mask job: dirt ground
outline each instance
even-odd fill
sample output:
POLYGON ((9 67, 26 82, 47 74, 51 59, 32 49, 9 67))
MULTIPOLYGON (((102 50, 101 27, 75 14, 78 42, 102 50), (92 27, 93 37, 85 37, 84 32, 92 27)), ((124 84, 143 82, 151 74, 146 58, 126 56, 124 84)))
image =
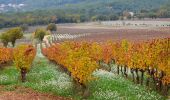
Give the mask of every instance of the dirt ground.
POLYGON ((70 26, 66 25, 68 26, 59 26, 58 29, 58 33, 68 33, 73 34, 78 33, 76 34, 86 33, 91 35, 88 35, 88 36, 75 39, 77 41, 83 41, 81 40, 90 41, 96 41, 98 42, 110 40, 117 41, 121 41, 119 40, 126 39, 132 41, 140 41, 153 39, 162 38, 170 38, 170 27, 166 27, 162 28, 160 27, 144 28, 138 27, 134 28, 128 27, 122 27, 114 28, 116 27, 96 26, 92 26, 78 25, 80 26, 74 25, 70 26))
MULTIPOLYGON (((132 41, 140 41, 153 39, 162 38, 170 38, 170 26, 168 27, 163 27, 149 26, 145 27, 141 26, 109 26, 100 24, 97 22, 92 22, 88 23, 70 24, 58 24, 57 27, 57 33, 62 34, 69 34, 67 33, 74 34, 88 34, 87 36, 79 38, 73 39, 76 41, 83 41, 81 40, 90 41, 96 41, 98 42, 110 40, 117 41, 121 41, 119 40, 126 39, 132 41)), ((154 19, 156 20, 145 19, 144 21, 140 21, 140 23, 143 22, 143 23, 147 21, 151 22, 152 24, 157 22, 158 26, 161 26, 163 22, 170 23, 170 18, 166 18, 168 19, 154 19)), ((46 29, 46 26, 31 26, 27 32, 27 33, 31 33, 35 31, 37 27, 38 28, 42 28, 46 29)), ((132 21, 131 21, 132 23, 134 22, 132 21)))
POLYGON ((12 91, 4 91, 5 86, 4 88, 4 86, 0 86, 0 100, 73 100, 71 99, 62 97, 56 96, 50 94, 40 93, 33 90, 29 88, 20 87, 16 87, 16 89, 12 91))

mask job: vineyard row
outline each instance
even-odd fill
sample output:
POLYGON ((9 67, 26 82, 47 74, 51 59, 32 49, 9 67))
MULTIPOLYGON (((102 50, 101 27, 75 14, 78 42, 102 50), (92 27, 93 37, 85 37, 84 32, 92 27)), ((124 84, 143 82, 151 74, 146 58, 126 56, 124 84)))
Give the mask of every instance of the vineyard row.
POLYGON ((82 85, 86 86, 87 82, 95 78, 92 75, 93 71, 94 71, 99 68, 101 68, 102 63, 106 63, 111 69, 111 64, 114 64, 113 63, 117 65, 117 73, 120 74, 120 72, 126 77, 128 77, 128 71, 130 71, 132 75, 132 80, 136 83, 144 84, 144 78, 146 75, 146 85, 149 86, 154 83, 155 89, 159 91, 165 95, 167 95, 170 83, 170 48, 169 50, 170 44, 170 38, 166 38, 164 39, 157 39, 150 41, 137 43, 129 42, 125 40, 122 41, 118 43, 110 41, 104 43, 88 42, 67 42, 57 43, 47 48, 43 48, 42 51, 45 56, 50 60, 55 62, 56 63, 61 66, 69 72, 75 81, 76 81, 82 85))

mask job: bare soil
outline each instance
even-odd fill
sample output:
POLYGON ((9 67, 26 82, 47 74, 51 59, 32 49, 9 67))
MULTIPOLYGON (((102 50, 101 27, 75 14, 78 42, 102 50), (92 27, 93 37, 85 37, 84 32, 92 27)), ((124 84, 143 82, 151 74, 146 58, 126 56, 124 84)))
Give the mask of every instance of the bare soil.
POLYGON ((133 29, 129 27, 130 28, 126 27, 127 28, 123 27, 115 28, 111 27, 91 26, 81 26, 73 25, 71 26, 59 26, 58 31, 58 33, 68 33, 73 34, 78 33, 76 34, 86 33, 91 35, 88 35, 88 36, 75 39, 75 41, 95 41, 100 42, 109 40, 118 41, 123 40, 121 39, 126 39, 132 41, 141 41, 153 39, 162 38, 170 38, 170 27, 166 27, 162 28, 158 27, 146 28, 133 28, 133 29))
POLYGON ((4 90, 5 86, 0 86, 0 100, 73 100, 69 98, 59 97, 61 96, 55 96, 51 94, 40 93, 33 90, 29 88, 19 87, 15 87, 15 90, 11 91, 6 91, 4 90))
MULTIPOLYGON (((151 26, 153 25, 147 27, 137 26, 122 26, 118 27, 112 26, 108 26, 102 25, 96 22, 92 22, 88 23, 70 24, 69 23, 65 24, 58 24, 57 27, 57 33, 62 34, 69 34, 67 33, 74 34, 88 34, 87 36, 79 38, 73 39, 76 41, 84 41, 82 40, 89 41, 95 41, 100 42, 109 40, 118 41, 125 39, 132 41, 138 42, 139 41, 143 41, 152 39, 163 38, 170 38, 170 25, 169 27, 157 27, 151 26)), ((168 19, 153 19, 155 20, 147 19, 143 20, 145 21, 149 21, 149 23, 155 23, 159 24, 157 25, 160 26, 165 22, 170 22, 170 18, 166 18, 168 19), (158 22, 159 20, 159 23, 157 23, 158 22), (156 20, 157 22, 155 22, 156 20)), ((34 32, 36 29, 37 28, 46 28, 46 26, 31 26, 27 32, 30 33, 34 32)), ((21 41, 18 42, 28 42, 30 41, 25 41, 21 41)))

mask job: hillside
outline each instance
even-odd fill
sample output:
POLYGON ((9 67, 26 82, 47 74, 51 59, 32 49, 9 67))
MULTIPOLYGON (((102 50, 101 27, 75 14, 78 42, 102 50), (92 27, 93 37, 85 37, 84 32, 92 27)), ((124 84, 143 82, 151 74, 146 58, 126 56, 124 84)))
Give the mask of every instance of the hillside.
POLYGON ((124 10, 139 11, 137 10, 145 9, 150 10, 148 9, 153 9, 158 8, 162 5, 166 4, 169 0, 94 0, 96 1, 90 0, 1 0, 0 3, 0 10, 4 10, 4 8, 5 8, 11 11, 12 9, 10 8, 15 8, 12 10, 16 10, 16 8, 20 11, 27 11, 39 9, 76 9, 93 10, 97 12, 101 11, 106 12, 112 10, 113 10, 116 12, 120 12, 124 10))
POLYGON ((169 0, 94 0, 96 1, 90 0, 0 0, 0 28, 7 27, 12 27, 21 25, 26 24, 31 26, 34 25, 46 25, 49 23, 75 23, 91 21, 99 21, 118 20, 123 18, 126 17, 131 20, 132 16, 129 16, 129 12, 132 12, 136 18, 140 19, 149 18, 170 18, 170 9, 168 4, 170 3, 169 0))

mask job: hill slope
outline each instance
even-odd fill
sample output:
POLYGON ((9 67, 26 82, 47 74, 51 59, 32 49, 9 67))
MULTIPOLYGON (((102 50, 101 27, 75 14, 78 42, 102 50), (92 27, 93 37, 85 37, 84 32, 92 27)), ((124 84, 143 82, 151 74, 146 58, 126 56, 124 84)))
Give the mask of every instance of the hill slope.
MULTIPOLYGON (((169 0, 0 0, 0 1, 0 8, 4 8, 1 5, 2 4, 8 5, 4 7, 8 7, 10 3, 15 5, 24 4, 24 6, 22 6, 22 10, 20 6, 17 8, 21 10, 19 11, 25 11, 39 9, 74 9, 87 9, 85 10, 91 9, 107 11, 110 10, 114 10, 115 12, 119 12, 123 10, 130 10, 134 11, 142 9, 152 9, 159 8, 161 4, 162 5, 166 4, 169 0)), ((18 6, 10 6, 11 7, 15 8, 18 6)))

